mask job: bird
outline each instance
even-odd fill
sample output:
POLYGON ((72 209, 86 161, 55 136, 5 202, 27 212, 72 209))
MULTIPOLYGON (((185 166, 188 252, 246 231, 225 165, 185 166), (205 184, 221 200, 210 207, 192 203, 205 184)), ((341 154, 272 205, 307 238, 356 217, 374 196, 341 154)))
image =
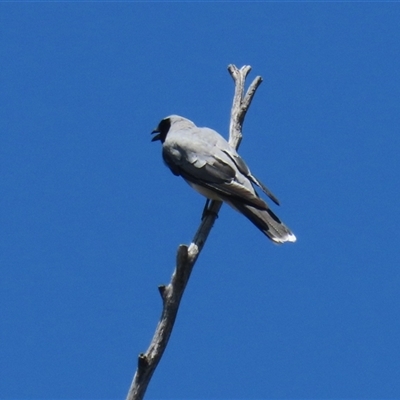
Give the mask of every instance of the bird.
POLYGON ((253 175, 245 162, 231 145, 217 132, 207 127, 198 127, 190 120, 178 115, 170 115, 161 120, 158 125, 151 133, 156 135, 152 137, 151 142, 160 141, 162 145, 162 157, 166 165, 174 175, 180 176, 195 190, 210 200, 222 201, 226 203, 249 219, 257 228, 276 244, 296 241, 296 237, 288 227, 273 212, 265 201, 256 192, 255 187, 261 189, 275 204, 279 205, 278 199, 264 184, 253 175))

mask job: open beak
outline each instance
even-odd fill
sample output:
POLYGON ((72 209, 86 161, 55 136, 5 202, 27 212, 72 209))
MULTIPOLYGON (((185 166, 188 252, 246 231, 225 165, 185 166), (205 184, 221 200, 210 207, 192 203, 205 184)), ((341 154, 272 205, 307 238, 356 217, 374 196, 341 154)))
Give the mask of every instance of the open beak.
POLYGON ((158 134, 154 136, 151 140, 153 142, 159 140, 161 140, 161 136, 159 132, 158 128, 155 128, 151 133, 151 134, 158 133, 158 134))

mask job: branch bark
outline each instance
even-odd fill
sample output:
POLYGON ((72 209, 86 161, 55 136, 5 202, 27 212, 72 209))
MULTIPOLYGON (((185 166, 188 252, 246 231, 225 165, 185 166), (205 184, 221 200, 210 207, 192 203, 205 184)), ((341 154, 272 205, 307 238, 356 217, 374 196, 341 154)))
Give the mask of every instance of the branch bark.
MULTIPOLYGON (((143 399, 146 389, 168 343, 184 291, 195 263, 204 245, 218 215, 222 202, 212 201, 208 208, 209 212, 204 217, 190 245, 180 245, 177 252, 176 267, 169 284, 158 287, 163 303, 162 314, 149 347, 146 352, 139 355, 137 369, 127 396, 127 400, 139 400, 143 399)), ((252 67, 244 66, 240 69, 231 64, 227 67, 235 83, 235 90, 231 112, 229 142, 236 150, 239 146, 242 138, 242 127, 246 113, 250 105, 254 95, 262 80, 260 76, 256 77, 245 94, 245 80, 252 67)))

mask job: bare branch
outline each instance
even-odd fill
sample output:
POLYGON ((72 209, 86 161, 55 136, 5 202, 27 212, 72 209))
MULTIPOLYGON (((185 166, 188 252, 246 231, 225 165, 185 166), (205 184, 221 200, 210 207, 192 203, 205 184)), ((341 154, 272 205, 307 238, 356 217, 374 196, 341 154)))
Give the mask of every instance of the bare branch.
MULTIPOLYGON (((146 389, 166 347, 174 325, 180 302, 194 265, 204 245, 218 215, 222 202, 212 200, 190 246, 179 245, 177 253, 176 267, 169 284, 158 286, 163 302, 163 308, 161 317, 150 345, 146 352, 139 355, 137 369, 127 396, 127 400, 139 400, 143 399, 146 389)), ((253 97, 262 80, 261 76, 256 77, 245 95, 245 80, 252 67, 244 66, 240 69, 231 64, 228 69, 235 83, 235 90, 231 112, 229 142, 236 150, 239 146, 242 138, 241 132, 244 119, 253 97)))
POLYGON ((251 70, 251 66, 243 66, 240 70, 235 66, 231 64, 228 69, 235 83, 235 91, 231 113, 229 142, 236 150, 240 145, 242 137, 242 127, 244 119, 253 97, 257 89, 262 82, 262 78, 258 76, 254 79, 245 95, 245 80, 248 74, 251 70))

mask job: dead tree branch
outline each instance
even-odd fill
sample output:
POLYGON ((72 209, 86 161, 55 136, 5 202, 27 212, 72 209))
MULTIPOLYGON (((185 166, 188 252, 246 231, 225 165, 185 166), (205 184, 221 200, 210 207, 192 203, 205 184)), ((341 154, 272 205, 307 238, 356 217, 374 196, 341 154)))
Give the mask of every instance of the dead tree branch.
MULTIPOLYGON (((212 201, 205 216, 202 221, 190 245, 180 245, 177 252, 176 267, 170 283, 158 287, 162 298, 163 304, 162 314, 149 347, 146 352, 139 355, 137 369, 127 396, 127 400, 139 400, 143 399, 147 387, 168 343, 184 291, 195 263, 204 245, 216 219, 222 203, 218 201, 212 201)), ((256 77, 245 94, 245 80, 252 67, 244 66, 240 69, 231 64, 228 69, 235 83, 235 91, 231 113, 229 142, 236 150, 239 146, 242 138, 242 127, 245 116, 254 95, 262 80, 260 76, 256 77)))

